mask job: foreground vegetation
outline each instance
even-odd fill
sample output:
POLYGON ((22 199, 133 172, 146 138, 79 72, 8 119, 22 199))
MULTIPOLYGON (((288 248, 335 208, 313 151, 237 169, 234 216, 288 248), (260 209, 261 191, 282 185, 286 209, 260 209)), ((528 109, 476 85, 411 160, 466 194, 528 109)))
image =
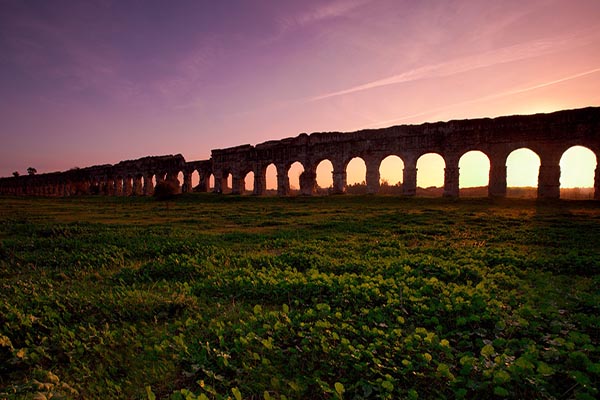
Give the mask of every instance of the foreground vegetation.
POLYGON ((421 398, 598 398, 600 383, 600 204, 592 202, 558 202, 420 199, 358 196, 286 199, 204 195, 190 195, 165 204, 144 198, 82 198, 60 199, 0 198, 0 398, 171 398, 180 399, 421 398))

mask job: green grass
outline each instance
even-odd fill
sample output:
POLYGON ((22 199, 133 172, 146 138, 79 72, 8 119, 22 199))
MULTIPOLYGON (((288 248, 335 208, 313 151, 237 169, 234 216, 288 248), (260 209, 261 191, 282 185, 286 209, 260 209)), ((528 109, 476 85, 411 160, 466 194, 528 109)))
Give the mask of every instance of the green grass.
POLYGON ((147 198, 0 198, 0 398, 207 398, 299 399, 306 398, 598 398, 600 383, 600 206, 597 202, 467 199, 414 199, 380 196, 342 196, 307 198, 263 198, 207 195, 186 195, 166 204, 147 198))

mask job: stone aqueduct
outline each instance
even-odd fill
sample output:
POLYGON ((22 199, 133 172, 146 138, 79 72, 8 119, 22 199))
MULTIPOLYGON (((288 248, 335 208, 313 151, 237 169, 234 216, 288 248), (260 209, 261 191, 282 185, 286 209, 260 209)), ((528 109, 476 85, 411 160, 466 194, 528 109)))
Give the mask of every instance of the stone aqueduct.
MULTIPOLYGON (((300 175, 300 191, 304 196, 313 194, 316 187, 316 167, 322 160, 329 160, 333 166, 333 193, 344 193, 346 186, 346 165, 355 157, 361 157, 366 165, 366 185, 369 193, 378 193, 380 183, 379 168, 383 159, 391 155, 399 156, 404 163, 402 191, 405 196, 416 195, 417 161, 422 154, 437 153, 445 160, 444 181, 444 196, 459 197, 459 159, 466 152, 477 150, 486 154, 490 162, 488 192, 491 197, 505 197, 507 190, 507 174, 506 161, 509 154, 516 149, 527 148, 539 155, 538 198, 560 198, 560 158, 567 149, 577 145, 587 147, 598 157, 600 153, 600 106, 525 116, 512 116, 395 126, 387 128, 364 130, 348 133, 335 132, 304 134, 292 138, 270 141, 253 146, 247 145, 224 149, 213 150, 210 160, 186 162, 182 155, 150 157, 121 162, 114 165, 101 165, 61 172, 5 178, 0 179, 0 194, 55 196, 67 196, 81 194, 129 195, 152 195, 155 183, 167 180, 178 183, 178 174, 183 173, 182 192, 209 191, 209 176, 214 175, 214 192, 221 193, 231 174, 232 194, 244 193, 246 174, 254 172, 254 195, 263 195, 266 191, 266 169, 273 163, 277 171, 277 193, 283 197, 290 193, 288 171, 293 162, 300 162, 305 171, 300 175), (196 170, 200 176, 197 188, 192 188, 192 175, 196 170)), ((600 200, 600 165, 595 169, 594 198, 600 200)))

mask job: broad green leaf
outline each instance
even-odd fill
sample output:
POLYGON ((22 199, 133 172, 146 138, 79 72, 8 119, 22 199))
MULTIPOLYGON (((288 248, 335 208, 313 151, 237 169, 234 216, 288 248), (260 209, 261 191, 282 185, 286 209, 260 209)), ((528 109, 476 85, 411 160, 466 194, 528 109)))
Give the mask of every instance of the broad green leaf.
POLYGON ((236 387, 235 387, 231 389, 231 390, 236 400, 242 400, 242 396, 240 390, 236 387))

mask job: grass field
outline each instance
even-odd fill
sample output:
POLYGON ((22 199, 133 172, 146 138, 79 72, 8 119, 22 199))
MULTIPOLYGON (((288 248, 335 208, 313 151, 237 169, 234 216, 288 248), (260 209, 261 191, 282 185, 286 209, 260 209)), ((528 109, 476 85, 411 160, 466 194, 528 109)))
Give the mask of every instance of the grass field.
POLYGON ((341 196, 306 198, 259 198, 208 195, 187 195, 165 204, 148 198, 0 198, 0 399, 89 398, 269 399, 346 398, 519 398, 594 399, 600 394, 600 203, 577 201, 411 199, 381 196, 341 196))

